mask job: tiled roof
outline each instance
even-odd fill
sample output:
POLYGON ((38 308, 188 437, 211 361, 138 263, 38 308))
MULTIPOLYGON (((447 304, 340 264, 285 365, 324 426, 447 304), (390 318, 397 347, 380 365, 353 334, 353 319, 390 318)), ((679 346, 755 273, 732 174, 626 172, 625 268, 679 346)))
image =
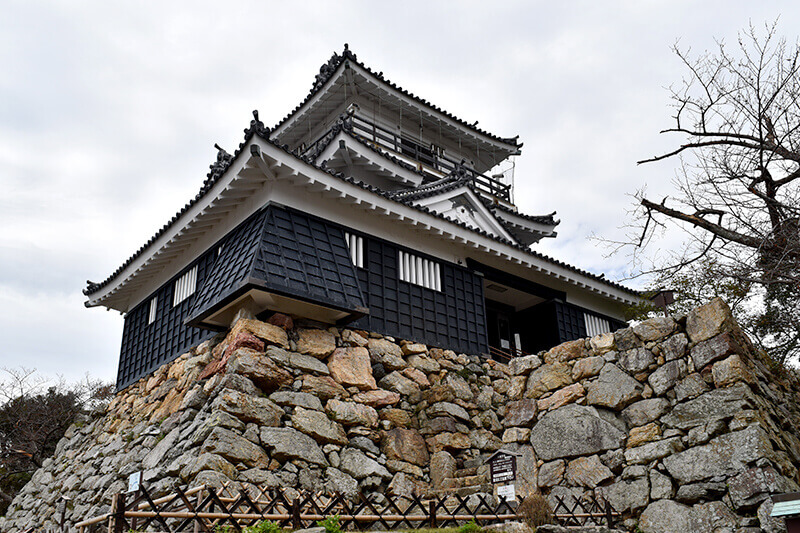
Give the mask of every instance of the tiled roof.
POLYGON ((497 210, 505 212, 532 222, 548 225, 556 226, 561 222, 554 219, 556 212, 546 215, 529 215, 519 212, 500 204, 487 203, 488 208, 493 211, 497 210))
POLYGON ((416 188, 411 189, 387 192, 386 195, 398 201, 416 201, 440 194, 448 192, 463 186, 470 186, 472 179, 469 177, 459 176, 455 174, 450 174, 444 178, 416 188))
POLYGON ((317 94, 334 75, 340 66, 348 59, 391 88, 421 104, 452 120, 462 126, 491 139, 520 149, 524 145, 518 142, 518 136, 507 138, 497 136, 479 128, 461 119, 441 108, 415 95, 385 78, 382 72, 375 72, 364 64, 357 60, 356 54, 349 50, 349 46, 345 43, 342 55, 334 52, 330 59, 320 67, 320 72, 315 77, 315 81, 309 93, 303 101, 299 104, 272 129, 278 129, 317 94))
POLYGON ((124 263, 102 282, 98 283, 87 281, 87 286, 83 293, 88 296, 98 291, 107 285, 130 264, 137 258, 187 211, 196 203, 203 198, 232 163, 237 159, 247 142, 255 135, 302 162, 352 185, 408 207, 449 222, 467 230, 517 249, 531 256, 571 271, 633 295, 639 296, 639 292, 594 274, 532 250, 517 243, 468 226, 464 223, 439 214, 423 206, 416 206, 410 199, 393 197, 390 193, 364 183, 303 158, 286 145, 282 145, 269 138, 269 130, 258 118, 258 111, 253 111, 254 119, 245 131, 245 138, 233 155, 223 154, 218 157, 197 195, 188 203, 166 224, 124 263))
POLYGON ((210 166, 210 170, 199 192, 126 261, 102 282, 97 283, 87 280, 87 287, 83 290, 83 294, 88 296, 103 288, 137 258, 152 244, 160 237, 186 212, 205 196, 233 162, 237 158, 248 141, 255 135, 266 140, 269 140, 269 129, 259 120, 258 111, 253 111, 254 119, 250 122, 250 126, 244 130, 244 140, 232 156, 217 146, 218 150, 217 161, 210 166))

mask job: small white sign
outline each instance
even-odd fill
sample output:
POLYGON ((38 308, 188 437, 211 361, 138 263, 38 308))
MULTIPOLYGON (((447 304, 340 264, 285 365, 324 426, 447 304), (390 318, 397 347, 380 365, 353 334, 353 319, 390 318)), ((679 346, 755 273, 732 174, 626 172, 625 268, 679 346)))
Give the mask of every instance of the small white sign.
POLYGON ((139 471, 134 473, 129 476, 128 485, 128 492, 134 492, 138 490, 140 486, 141 478, 141 471, 139 471))
POLYGON ((507 501, 513 501, 516 499, 515 486, 513 483, 508 485, 498 486, 497 491, 498 498, 503 498, 507 501))

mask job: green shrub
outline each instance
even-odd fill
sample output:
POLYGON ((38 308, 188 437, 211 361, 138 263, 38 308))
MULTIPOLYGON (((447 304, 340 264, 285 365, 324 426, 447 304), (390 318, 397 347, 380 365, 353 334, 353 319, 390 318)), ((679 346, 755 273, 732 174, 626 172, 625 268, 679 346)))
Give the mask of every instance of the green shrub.
POLYGON ((480 533, 484 530, 475 522, 474 518, 465 524, 459 527, 458 533, 480 533))
POLYGON ((338 514, 336 515, 329 516, 324 519, 317 522, 317 526, 324 528, 326 533, 342 533, 341 527, 339 522, 340 518, 338 514))
POLYGON ((532 494, 525 497, 519 505, 517 512, 526 523, 533 528, 543 525, 555 523, 553 513, 549 504, 542 494, 532 494))
POLYGON ((244 529, 244 533, 279 533, 282 531, 278 524, 274 522, 266 520, 257 523, 244 529))

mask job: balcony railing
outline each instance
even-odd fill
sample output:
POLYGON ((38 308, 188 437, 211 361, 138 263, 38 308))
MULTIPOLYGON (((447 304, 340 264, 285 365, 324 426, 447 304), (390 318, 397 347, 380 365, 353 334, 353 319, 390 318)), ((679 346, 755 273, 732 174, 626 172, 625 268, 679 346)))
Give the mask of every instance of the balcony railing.
MULTIPOLYGON (((426 147, 415 141, 354 114, 343 115, 337 126, 350 131, 363 140, 389 152, 400 159, 415 166, 431 180, 436 180, 457 171, 468 173, 476 189, 491 196, 506 202, 511 202, 510 186, 495 178, 482 174, 447 156, 442 149, 433 145, 426 147)), ((325 142, 333 132, 334 126, 313 143, 304 153, 314 153, 325 142)))

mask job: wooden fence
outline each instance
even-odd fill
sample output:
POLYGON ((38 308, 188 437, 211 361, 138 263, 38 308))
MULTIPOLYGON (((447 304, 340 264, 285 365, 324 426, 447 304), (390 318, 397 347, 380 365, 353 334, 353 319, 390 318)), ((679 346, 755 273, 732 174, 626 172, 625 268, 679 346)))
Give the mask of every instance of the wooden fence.
MULTIPOLYGON (((264 520, 274 521, 280 526, 294 529, 311 527, 328 516, 338 515, 342 529, 379 529, 384 530, 458 526, 472 520, 481 525, 519 519, 516 510, 518 502, 501 500, 495 503, 480 495, 465 498, 456 494, 427 499, 416 496, 409 498, 397 498, 376 494, 367 496, 362 493, 349 498, 339 494, 327 494, 278 489, 237 489, 232 483, 219 488, 201 486, 186 490, 176 488, 174 494, 154 499, 143 485, 136 493, 114 495, 110 512, 78 523, 74 526, 82 533, 106 532, 111 533, 125 533, 129 531, 194 532, 213 532, 226 527, 235 532, 264 520)), ((568 506, 562 499, 557 499, 556 519, 563 525, 600 524, 605 521, 610 527, 618 515, 607 502, 595 500, 590 504, 568 506)))

